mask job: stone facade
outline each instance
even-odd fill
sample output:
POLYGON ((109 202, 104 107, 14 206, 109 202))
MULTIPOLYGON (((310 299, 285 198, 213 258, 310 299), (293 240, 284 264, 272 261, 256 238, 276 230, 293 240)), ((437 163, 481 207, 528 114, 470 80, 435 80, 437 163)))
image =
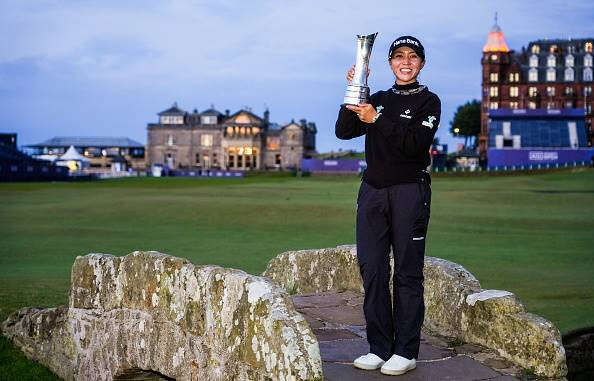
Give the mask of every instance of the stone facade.
POLYGON ((134 252, 124 257, 96 254, 76 258, 72 270, 69 306, 48 309, 24 308, 12 314, 2 325, 2 333, 11 339, 30 358, 41 363, 65 380, 159 379, 194 380, 288 380, 322 380, 322 368, 318 343, 305 319, 296 311, 289 295, 281 288, 264 278, 247 274, 241 271, 213 266, 195 266, 185 260, 154 252, 134 252))
POLYGON ((228 110, 224 115, 213 108, 200 113, 196 110, 190 113, 180 109, 175 103, 171 108, 159 113, 159 123, 149 123, 147 127, 147 165, 160 164, 172 169, 181 168, 239 170, 244 171, 274 169, 300 169, 301 159, 315 154, 315 136, 317 132, 315 124, 304 119, 298 123, 292 122, 283 126, 269 122, 269 111, 265 112, 262 118, 247 110, 240 110, 230 116, 228 110))
MULTIPOLYGON (((524 306, 514 294, 506 291, 481 289, 479 281, 462 266, 446 260, 426 256, 424 268, 425 288, 424 294, 426 309, 424 328, 428 331, 455 338, 471 344, 478 344, 494 350, 502 357, 542 377, 553 378, 563 378, 567 375, 566 357, 559 330, 550 322, 539 316, 526 312, 524 306)), ((349 291, 362 292, 362 285, 355 246, 340 246, 336 248, 284 252, 271 261, 263 275, 272 279, 290 291, 300 293, 315 293, 349 291)))

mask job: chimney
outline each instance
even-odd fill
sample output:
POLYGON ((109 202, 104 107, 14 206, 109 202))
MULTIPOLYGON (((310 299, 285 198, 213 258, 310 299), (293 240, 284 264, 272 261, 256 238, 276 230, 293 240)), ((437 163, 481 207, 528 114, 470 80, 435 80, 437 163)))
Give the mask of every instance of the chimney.
POLYGON ((230 111, 231 110, 227 109, 225 111, 225 116, 228 117, 229 117, 230 113, 230 111))
POLYGON ((264 112, 264 119, 267 124, 269 121, 270 112, 267 108, 264 112))

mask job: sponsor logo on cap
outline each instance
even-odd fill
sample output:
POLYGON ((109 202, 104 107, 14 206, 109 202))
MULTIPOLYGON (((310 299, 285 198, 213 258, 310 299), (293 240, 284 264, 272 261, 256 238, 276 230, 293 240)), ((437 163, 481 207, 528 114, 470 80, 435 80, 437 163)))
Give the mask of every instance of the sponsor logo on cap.
POLYGON ((416 46, 419 46, 419 44, 417 41, 406 38, 407 39, 402 39, 395 41, 394 40, 393 46, 397 46, 398 45, 407 43, 412 44, 416 46))

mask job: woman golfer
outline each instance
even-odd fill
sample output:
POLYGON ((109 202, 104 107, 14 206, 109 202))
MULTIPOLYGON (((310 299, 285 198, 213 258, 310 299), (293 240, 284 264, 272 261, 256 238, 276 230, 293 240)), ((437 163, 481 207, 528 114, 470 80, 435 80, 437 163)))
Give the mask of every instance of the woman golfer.
MULTIPOLYGON (((364 135, 367 168, 363 176, 357 199, 356 239, 358 261, 365 291, 364 308, 370 352, 354 360, 354 367, 370 370, 381 368, 382 373, 392 375, 402 374, 415 368, 419 350, 421 327, 424 319, 423 280, 424 251, 430 213, 431 191, 429 174, 426 169, 430 163, 429 151, 440 120, 441 105, 439 97, 417 82, 417 78, 425 63, 425 52, 420 40, 411 36, 402 36, 395 40, 389 48, 388 62, 396 78, 395 84, 390 89, 372 94, 369 104, 341 106, 336 124, 336 136, 340 139, 350 139, 364 135), (393 250, 395 261, 393 280, 394 284, 393 299, 389 289, 390 275, 389 252, 393 250)), ((347 73, 348 83, 352 80, 354 72, 352 68, 347 73)))

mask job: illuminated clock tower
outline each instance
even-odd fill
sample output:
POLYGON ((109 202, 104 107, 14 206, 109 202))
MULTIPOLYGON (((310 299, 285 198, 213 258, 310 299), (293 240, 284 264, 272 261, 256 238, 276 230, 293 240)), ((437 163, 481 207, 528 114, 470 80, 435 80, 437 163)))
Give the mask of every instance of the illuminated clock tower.
POLYGON ((482 62, 482 91, 481 114, 481 132, 479 136, 479 152, 482 156, 486 154, 488 138, 488 113, 489 109, 496 109, 501 107, 501 101, 502 91, 501 84, 505 81, 506 69, 510 63, 511 53, 505 41, 504 35, 501 29, 497 23, 497 13, 495 16, 495 23, 488 35, 487 41, 483 48, 482 62))

